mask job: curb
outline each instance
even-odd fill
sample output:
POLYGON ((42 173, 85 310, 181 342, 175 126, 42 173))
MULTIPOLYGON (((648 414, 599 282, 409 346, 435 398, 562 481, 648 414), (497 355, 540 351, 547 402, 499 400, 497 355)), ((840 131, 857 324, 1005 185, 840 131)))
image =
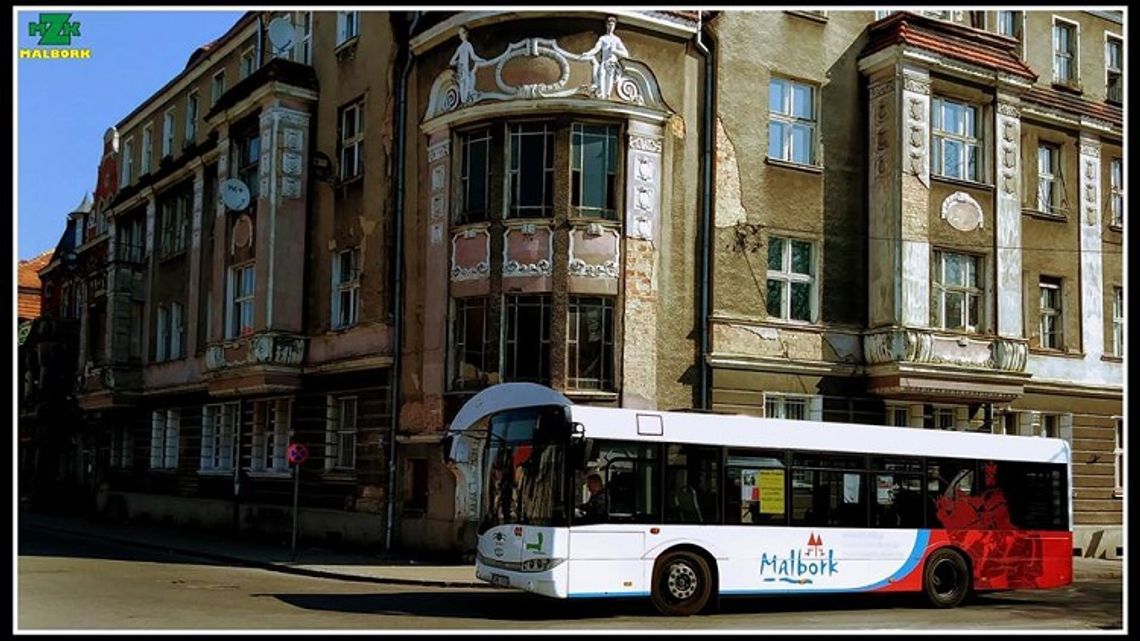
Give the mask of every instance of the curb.
POLYGON ((384 577, 373 577, 310 569, 275 562, 251 560, 244 558, 181 548, 168 545, 142 542, 135 540, 100 534, 71 530, 48 525, 36 524, 39 528, 61 534, 95 539, 147 549, 174 553, 249 567, 296 575, 367 583, 424 586, 429 587, 493 589, 490 585, 482 582, 468 581, 454 581, 384 577))

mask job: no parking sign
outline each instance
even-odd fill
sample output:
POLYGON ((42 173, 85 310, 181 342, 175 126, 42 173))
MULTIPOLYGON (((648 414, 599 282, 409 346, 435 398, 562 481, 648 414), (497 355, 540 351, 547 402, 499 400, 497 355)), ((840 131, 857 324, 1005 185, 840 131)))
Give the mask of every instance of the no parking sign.
POLYGON ((293 465, 302 465, 307 459, 309 455, 307 446, 301 443, 292 443, 289 447, 287 453, 288 462, 293 465))

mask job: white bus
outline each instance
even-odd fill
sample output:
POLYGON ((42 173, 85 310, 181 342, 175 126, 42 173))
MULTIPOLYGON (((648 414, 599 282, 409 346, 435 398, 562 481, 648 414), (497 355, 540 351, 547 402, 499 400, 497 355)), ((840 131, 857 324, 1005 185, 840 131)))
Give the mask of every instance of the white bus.
POLYGON ((663 412, 576 405, 549 388, 523 382, 492 386, 469 400, 453 422, 447 447, 480 449, 483 467, 476 577, 491 584, 561 598, 647 596, 664 615, 690 615, 728 595, 902 591, 923 592, 935 607, 955 607, 975 591, 1060 587, 1072 582, 1071 450, 1064 440, 685 412, 663 412))

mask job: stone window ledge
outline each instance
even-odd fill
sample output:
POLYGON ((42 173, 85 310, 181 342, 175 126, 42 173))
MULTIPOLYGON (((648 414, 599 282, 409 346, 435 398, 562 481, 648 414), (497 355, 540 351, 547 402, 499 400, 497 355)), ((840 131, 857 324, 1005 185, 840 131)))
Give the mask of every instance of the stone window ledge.
POLYGON ((787 10, 785 13, 817 22, 821 23, 825 23, 828 21, 828 17, 825 12, 818 12, 798 10, 787 10))
POLYGON ((822 166, 816 165, 811 165, 795 162, 787 161, 770 157, 766 155, 764 160, 766 164, 777 167, 801 171, 806 173, 817 174, 822 174, 823 170, 822 166))
POLYGON ((200 476, 227 477, 232 476, 234 472, 232 469, 199 469, 196 473, 200 476))
POLYGON ((1067 222, 1068 218, 1064 213, 1052 213, 1030 208, 1022 208, 1022 214, 1038 219, 1059 222, 1067 222))
POLYGON ((1119 363, 1123 363, 1123 356, 1118 356, 1105 354, 1101 356, 1101 360, 1105 362, 1119 363))
POLYGON ((974 189, 987 191, 991 192, 995 191, 995 185, 968 179, 963 179, 939 175, 932 173, 930 175, 931 180, 948 184, 974 189))
POLYGON ((1066 358, 1078 360, 1084 359, 1085 355, 1079 352, 1069 352, 1057 349, 1033 347, 1028 350, 1032 355, 1061 358, 1066 358))

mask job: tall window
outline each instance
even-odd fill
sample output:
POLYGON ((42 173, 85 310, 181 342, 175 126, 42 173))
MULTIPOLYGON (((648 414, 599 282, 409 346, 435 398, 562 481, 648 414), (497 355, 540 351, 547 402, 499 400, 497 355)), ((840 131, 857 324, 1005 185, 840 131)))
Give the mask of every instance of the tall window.
POLYGON ((254 294, 254 265, 251 263, 231 268, 229 288, 229 320, 227 338, 233 338, 252 333, 254 294))
POLYGON ((998 11, 998 34, 1021 40, 1021 31, 1022 17, 1020 11, 998 11))
POLYGON ((362 129, 363 125, 362 117, 363 101, 358 100, 342 108, 340 116, 340 179, 344 182, 361 174, 361 151, 364 137, 362 129))
POLYGON ((211 89, 211 106, 217 103, 220 98, 224 93, 226 88, 225 79, 225 70, 223 69, 215 73, 212 78, 211 89))
POLYGON ((1062 297, 1062 282, 1060 278, 1041 277, 1039 284, 1040 300, 1040 347, 1048 349, 1060 349, 1062 345, 1063 330, 1062 297))
POLYGON ((261 152, 259 131, 254 127, 242 135, 236 137, 233 153, 236 170, 236 177, 240 179, 250 191, 251 206, 258 199, 260 190, 259 167, 261 152))
POLYGON ((120 187, 124 187, 130 184, 133 172, 132 155, 133 138, 128 137, 123 141, 122 148, 122 154, 123 158, 120 176, 120 187))
MULTIPOLYGON (((550 217, 553 211, 553 196, 554 166, 553 161, 554 133, 552 125, 544 123, 511 124, 509 129, 510 205, 508 213, 510 217, 550 217)), ((612 207, 613 195, 607 192, 603 195, 595 192, 599 190, 613 190, 612 174, 614 170, 613 157, 616 153, 616 138, 608 137, 614 127, 594 128, 606 136, 581 130, 581 136, 575 138, 580 144, 574 150, 579 182, 584 175, 589 184, 584 188, 580 182, 575 192, 579 197, 575 204, 585 203, 589 206, 612 207), (592 190, 589 197, 579 189, 592 190)), ((607 211, 593 214, 609 216, 607 211)), ((576 133, 584 125, 575 125, 576 133)))
POLYGON ((152 152, 153 148, 152 131, 152 126, 149 122, 143 129, 142 134, 142 145, 140 159, 140 175, 149 173, 152 167, 152 152))
POLYGON ((481 386, 485 382, 487 350, 487 319, 488 299, 485 297, 455 298, 452 303, 451 356, 451 372, 449 378, 452 389, 463 389, 481 386))
POLYGON ((160 362, 168 360, 182 358, 184 355, 183 351, 185 327, 184 322, 184 306, 178 302, 172 302, 166 305, 159 305, 157 311, 156 361, 160 362))
POLYGON ((1123 39, 1107 35, 1105 54, 1106 78, 1106 96, 1109 101, 1123 103, 1123 39))
POLYGON ((811 398, 810 396, 764 393, 765 417, 795 420, 808 420, 811 398))
POLYGON ((977 333, 981 325, 982 305, 982 295, 980 267, 980 257, 972 255, 935 251, 932 269, 933 285, 932 289, 931 322, 933 327, 946 330, 964 330, 977 333))
POLYGON ((955 429, 956 423, 955 408, 951 406, 936 406, 931 408, 930 414, 927 418, 925 425, 926 429, 951 430, 955 429))
POLYGON ((337 469, 353 469, 355 465, 355 454, 357 439, 357 418, 358 398, 354 396, 329 396, 327 409, 326 452, 325 466, 326 470, 337 469))
POLYGON ((944 98, 933 98, 931 109, 933 142, 932 146, 933 172, 937 175, 953 178, 977 181, 981 179, 980 163, 981 153, 979 111, 978 107, 944 98))
POLYGON ((253 428, 252 471, 273 472, 288 472, 286 456, 291 426, 291 399, 281 398, 255 402, 254 407, 253 428))
POLYGON ((191 188, 176 188, 172 193, 166 194, 161 203, 161 255, 165 257, 181 252, 186 249, 192 204, 193 193, 191 188))
POLYGON ((110 463, 112 468, 121 469, 129 469, 133 467, 134 451, 133 429, 128 425, 120 425, 114 427, 112 432, 111 459, 110 463))
POLYGON ((1124 449, 1125 445, 1124 424, 1123 420, 1118 418, 1115 422, 1114 471, 1114 497, 1123 497, 1125 481, 1124 476, 1124 457, 1125 453, 1124 449))
POLYGON ((256 64, 254 48, 251 46, 242 52, 239 63, 239 79, 243 79, 253 73, 256 64))
POLYGON ((910 427, 909 407, 904 405, 887 405, 886 410, 887 425, 899 427, 910 427))
POLYGON ((338 329, 348 327, 356 324, 359 318, 360 300, 360 281, 359 252, 356 248, 338 252, 334 259, 333 270, 333 328, 338 329))
POLYGON ((616 219, 616 177, 618 148, 617 127, 609 125, 591 125, 574 123, 571 132, 571 203, 573 215, 616 219))
POLYGON ((337 34, 336 45, 338 46, 353 38, 357 37, 359 33, 359 12, 355 11, 343 11, 337 13, 337 34))
POLYGON ((1112 225, 1118 227, 1123 227, 1124 221, 1124 202, 1123 169, 1122 158, 1112 158, 1110 164, 1110 220, 1112 225))
POLYGON ((1061 414, 1051 414, 1043 413, 1041 416, 1040 430, 1037 436, 1048 438, 1060 438, 1061 414))
POLYGON ((1061 208, 1060 187, 1060 150, 1058 146, 1051 144, 1041 143, 1038 148, 1038 174, 1037 209, 1042 212, 1049 213, 1057 212, 1061 208))
POLYGON ((198 91, 193 91, 188 95, 187 99, 185 115, 184 140, 184 146, 188 146, 196 141, 197 135, 198 106, 198 91))
POLYGON ((178 462, 178 449, 180 413, 179 409, 169 409, 164 411, 158 410, 152 412, 152 426, 150 456, 150 468, 155 469, 176 469, 178 462))
POLYGON ((768 156, 774 159, 809 165, 815 164, 816 108, 815 103, 816 90, 813 86, 781 78, 771 78, 769 89, 769 121, 768 125, 769 141, 768 156))
POLYGON ((459 184, 461 192, 458 200, 459 208, 456 223, 466 223, 487 220, 490 209, 490 129, 484 128, 479 130, 462 134, 460 138, 461 158, 460 177, 459 184))
POLYGON ((236 452, 234 446, 235 430, 240 418, 240 405, 237 401, 229 403, 208 405, 203 407, 202 422, 202 442, 200 462, 200 469, 206 471, 232 471, 236 462, 236 452))
POLYGON ((550 381, 550 345, 551 305, 549 295, 505 295, 504 311, 505 348, 503 352, 504 363, 502 369, 504 381, 524 381, 545 384, 550 381))
POLYGON ((1054 18, 1053 29, 1053 79, 1055 83, 1064 84, 1076 84, 1078 80, 1077 57, 1078 46, 1077 41, 1077 24, 1054 18))
POLYGON ((815 279, 814 274, 813 246, 811 242, 795 239, 775 237, 769 237, 767 281, 767 310, 769 318, 811 322, 813 317, 815 279))
POLYGON ((175 132, 175 112, 172 107, 164 112, 163 124, 162 156, 165 157, 172 154, 174 146, 175 132))
POLYGON ((293 50, 293 57, 294 61, 304 64, 312 65, 312 40, 313 20, 311 11, 302 11, 297 13, 295 19, 296 25, 296 43, 293 50))
POLYGON ((567 336, 568 379, 567 384, 569 388, 606 390, 614 387, 614 321, 613 300, 609 298, 570 296, 568 302, 569 306, 567 336))
POLYGON ((1112 351, 1114 356, 1119 357, 1123 357, 1124 353, 1124 342, 1125 338, 1124 327, 1124 306, 1123 289, 1118 287, 1114 288, 1113 305, 1113 315, 1112 319, 1113 339, 1112 351))

